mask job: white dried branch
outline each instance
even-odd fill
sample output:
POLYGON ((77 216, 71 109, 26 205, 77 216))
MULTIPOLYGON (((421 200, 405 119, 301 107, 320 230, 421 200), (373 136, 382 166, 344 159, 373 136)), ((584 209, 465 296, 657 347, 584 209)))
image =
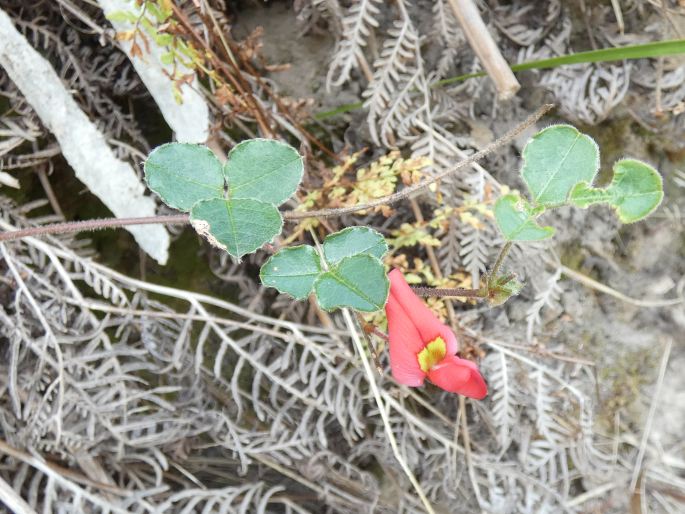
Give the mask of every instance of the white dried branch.
POLYGON ((471 0, 447 0, 455 16, 460 24, 469 43, 493 81, 498 92, 499 97, 503 100, 513 97, 521 87, 502 55, 481 17, 477 5, 471 0))
POLYGON ((78 90, 80 94, 77 100, 81 102, 82 109, 88 114, 100 130, 109 137, 113 136, 119 138, 125 136, 147 150, 147 146, 142 133, 131 116, 104 90, 111 88, 120 94, 134 91, 139 84, 137 77, 129 75, 123 62, 126 57, 122 54, 114 54, 106 57, 98 56, 94 58, 90 51, 85 51, 78 36, 72 31, 65 42, 61 36, 61 27, 43 22, 39 16, 34 22, 14 18, 16 24, 34 48, 39 49, 47 60, 56 62, 60 72, 60 78, 66 89, 78 90))
MULTIPOLYGON (((104 137, 88 119, 65 89, 56 73, 47 61, 35 51, 15 28, 6 13, 0 10, 0 63, 21 91, 45 124, 55 135, 60 144, 64 156, 74 169, 78 177, 118 217, 151 216, 155 214, 155 202, 149 197, 144 196, 145 189, 130 165, 115 158, 104 137)), ((165 263, 168 257, 169 236, 162 226, 132 226, 127 228, 134 236, 141 247, 158 262, 165 263)))

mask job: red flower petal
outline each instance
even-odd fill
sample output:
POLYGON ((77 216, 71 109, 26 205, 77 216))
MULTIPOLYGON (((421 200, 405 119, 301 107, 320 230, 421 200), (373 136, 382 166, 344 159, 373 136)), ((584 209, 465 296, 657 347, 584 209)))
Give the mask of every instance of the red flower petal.
POLYGON ((451 329, 439 321, 425 304, 413 291, 404 278, 403 274, 398 269, 393 269, 388 275, 390 282, 390 292, 388 304, 392 301, 400 306, 407 317, 419 332, 422 345, 416 353, 428 343, 440 336, 445 342, 448 355, 455 354, 458 348, 456 338, 451 329))
POLYGON ((393 377, 401 384, 416 387, 423 384, 425 376, 419 365, 417 354, 423 349, 424 345, 417 329, 400 304, 394 297, 390 296, 386 305, 386 313, 388 321, 390 365, 393 377))
POLYGON ((461 395, 479 400, 483 399, 487 394, 487 386, 478 369, 475 363, 465 359, 452 355, 447 355, 441 362, 436 365, 429 371, 428 376, 429 380, 439 387, 449 392, 457 393, 461 395))

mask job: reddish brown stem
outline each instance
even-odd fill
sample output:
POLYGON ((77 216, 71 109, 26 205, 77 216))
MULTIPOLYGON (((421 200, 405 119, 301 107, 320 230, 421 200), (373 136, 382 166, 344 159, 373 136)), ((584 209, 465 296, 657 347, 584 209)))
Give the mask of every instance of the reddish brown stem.
POLYGON ((412 289, 417 295, 425 297, 457 297, 480 298, 484 298, 487 296, 487 292, 484 288, 478 289, 454 288, 442 288, 420 287, 412 286, 412 289))
POLYGON ((39 236, 49 234, 57 234, 99 230, 109 228, 115 228, 130 225, 161 224, 185 224, 189 223, 189 214, 180 214, 175 215, 129 218, 118 218, 96 219, 73 222, 58 223, 5 232, 0 233, 0 241, 9 241, 34 236, 39 236))

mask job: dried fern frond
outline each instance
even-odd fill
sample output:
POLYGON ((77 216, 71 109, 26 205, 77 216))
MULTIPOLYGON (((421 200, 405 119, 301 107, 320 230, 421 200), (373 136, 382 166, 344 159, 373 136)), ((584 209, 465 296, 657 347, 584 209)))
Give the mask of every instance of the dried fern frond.
POLYGON ((342 8, 337 0, 297 0, 294 5, 294 8, 297 13, 298 20, 305 26, 305 31, 314 27, 321 18, 327 20, 335 32, 338 38, 342 29, 340 21, 342 18, 342 8))
POLYGON ((516 407, 518 403, 516 387, 516 381, 513 375, 514 371, 510 366, 506 356, 500 352, 492 352, 483 364, 484 369, 489 369, 488 380, 492 405, 492 417, 494 426, 498 432, 498 444, 502 452, 507 450, 511 442, 511 432, 517 417, 516 407))
POLYGON ((630 84, 631 71, 631 65, 627 63, 623 65, 583 65, 555 68, 549 73, 542 77, 542 84, 554 93, 562 111, 568 117, 589 124, 595 124, 605 119, 616 106, 621 103, 627 92, 630 84))
MULTIPOLYGON (((387 126, 383 119, 388 119, 386 114, 393 105, 405 101, 398 97, 397 92, 406 89, 406 84, 413 84, 416 80, 414 76, 416 68, 416 49, 418 42, 418 35, 408 18, 395 21, 394 27, 388 31, 388 37, 385 41, 379 57, 374 63, 374 73, 372 81, 363 95, 366 99, 364 105, 369 111, 367 118, 373 139, 379 144, 381 140, 389 147, 390 145, 387 132, 381 129, 380 134, 377 128, 379 124, 387 126)), ((413 91, 407 90, 405 94, 409 95, 413 91)))
POLYGON ((356 0, 342 18, 342 36, 336 47, 326 79, 327 88, 341 85, 349 79, 351 71, 359 66, 361 61, 365 61, 364 49, 367 44, 367 40, 374 29, 379 26, 378 17, 381 11, 377 5, 381 0, 356 0))
POLYGON ((446 78, 450 72, 454 73, 455 65, 460 53, 464 50, 466 40, 452 10, 445 0, 436 0, 433 5, 433 15, 435 31, 434 33, 441 47, 441 53, 437 63, 435 73, 437 77, 446 78))
POLYGON ((493 22, 502 33, 513 42, 522 47, 530 47, 537 44, 545 38, 561 18, 562 4, 559 0, 553 0, 544 4, 543 9, 531 4, 521 6, 520 4, 502 5, 497 6, 494 10, 493 22))
POLYGON ((559 267, 547 280, 546 287, 536 293, 534 301, 526 312, 527 326, 526 336, 528 341, 532 340, 535 327, 541 324, 541 311, 545 308, 553 308, 557 306, 562 289, 559 284, 562 271, 559 267))
MULTIPOLYGON (((98 456, 107 470, 118 469, 121 474, 152 488, 150 477, 160 477, 169 460, 182 459, 197 441, 240 455, 243 469, 265 455, 289 466, 326 446, 329 438, 354 443, 364 430, 365 387, 360 370, 350 364, 349 349, 338 349, 327 334, 291 322, 270 320, 223 301, 130 279, 72 253, 66 248, 35 240, 31 245, 3 245, 3 257, 19 286, 12 311, 2 311, 4 336, 12 343, 5 387, 10 393, 1 408, 5 427, 12 427, 12 444, 58 456, 71 466, 79 466, 83 451, 98 456), (185 300, 190 308, 180 313, 147 296, 151 293, 185 300), (209 313, 222 307, 250 321, 231 321, 209 313), (211 394, 224 396, 228 417, 224 416, 211 394), (122 455, 130 465, 124 470, 119 465, 122 455), (33 420, 26 426, 19 419, 33 420), (147 384, 155 377, 158 385, 147 384)), ((8 220, 17 219, 6 203, 2 211, 8 220)), ((156 492, 152 504, 165 499, 156 492)), ((211 492, 212 503, 223 493, 211 492)))

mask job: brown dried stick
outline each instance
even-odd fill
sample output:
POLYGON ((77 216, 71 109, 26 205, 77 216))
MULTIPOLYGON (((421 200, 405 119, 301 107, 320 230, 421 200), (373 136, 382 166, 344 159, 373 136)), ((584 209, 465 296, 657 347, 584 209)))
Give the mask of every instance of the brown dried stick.
POLYGON ((500 99, 505 100, 511 98, 520 89, 520 85, 499 50, 481 17, 477 7, 472 0, 448 0, 451 8, 472 48, 482 63, 488 74, 495 84, 500 99))

